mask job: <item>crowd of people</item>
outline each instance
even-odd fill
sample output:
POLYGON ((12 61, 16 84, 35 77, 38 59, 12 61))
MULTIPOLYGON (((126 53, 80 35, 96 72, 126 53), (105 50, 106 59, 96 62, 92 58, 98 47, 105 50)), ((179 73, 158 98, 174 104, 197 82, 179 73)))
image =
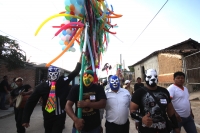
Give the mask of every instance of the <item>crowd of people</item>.
POLYGON ((9 87, 8 82, 8 77, 4 76, 0 86, 0 97, 1 95, 0 109, 6 110, 5 103, 5 96, 10 93, 12 104, 14 107, 16 126, 18 133, 25 133, 27 128, 30 126, 30 118, 35 107, 38 101, 42 99, 42 108, 45 133, 62 133, 65 126, 66 114, 71 118, 74 123, 72 129, 72 133, 80 132, 83 133, 103 133, 103 126, 105 126, 106 133, 129 133, 130 121, 135 121, 135 127, 138 133, 180 133, 182 126, 187 133, 197 133, 194 121, 194 117, 189 99, 188 89, 184 86, 185 78, 185 74, 182 72, 174 72, 174 83, 167 88, 162 87, 157 85, 158 81, 158 75, 155 69, 149 69, 145 71, 145 86, 140 77, 137 78, 133 89, 130 80, 125 80, 119 70, 115 75, 109 75, 107 79, 100 84, 94 80, 94 72, 91 70, 85 70, 83 76, 79 78, 83 84, 82 97, 83 100, 79 101, 79 89, 81 84, 71 87, 69 84, 79 73, 81 69, 81 57, 75 68, 68 76, 60 75, 59 67, 51 66, 48 69, 48 75, 49 79, 48 82, 42 82, 33 90, 29 84, 23 84, 23 77, 14 78, 12 83, 9 87), (22 106, 15 100, 20 95, 24 97, 27 96, 26 103, 22 106), (105 112, 105 123, 102 123, 103 115, 105 112), (78 114, 80 108, 81 110, 81 118, 79 118, 80 114, 78 114), (73 108, 75 104, 75 110, 73 108), (130 116, 133 119, 129 119, 130 116))
POLYGON ((1 110, 8 110, 8 108, 6 106, 6 97, 7 97, 9 104, 8 106, 10 107, 14 107, 14 111, 16 124, 17 132, 20 133, 25 133, 25 128, 26 127, 22 126, 22 117, 24 109, 24 108, 26 101, 32 93, 33 92, 31 86, 28 84, 23 84, 23 78, 21 77, 13 78, 13 81, 10 85, 8 82, 8 76, 4 76, 3 79, 0 84, 0 92, 1 96, 0 107, 1 110), (25 99, 21 98, 23 97, 27 99, 25 99))

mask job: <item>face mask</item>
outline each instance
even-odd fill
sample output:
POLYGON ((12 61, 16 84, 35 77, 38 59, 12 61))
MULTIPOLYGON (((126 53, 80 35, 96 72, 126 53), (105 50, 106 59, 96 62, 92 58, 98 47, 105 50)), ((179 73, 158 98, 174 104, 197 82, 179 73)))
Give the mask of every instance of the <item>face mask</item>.
POLYGON ((151 87, 155 87, 156 86, 158 82, 157 73, 155 69, 148 69, 146 72, 146 76, 145 81, 147 85, 151 87))
POLYGON ((116 76, 112 76, 111 78, 110 76, 109 82, 111 90, 116 91, 118 91, 120 87, 120 82, 118 77, 116 76))
POLYGON ((58 80, 60 74, 59 70, 60 69, 54 66, 50 66, 48 69, 48 77, 49 77, 51 81, 55 81, 58 80))
POLYGON ((93 74, 94 73, 90 70, 88 70, 84 73, 83 78, 83 82, 84 86, 88 87, 92 84, 93 84, 94 79, 93 74))

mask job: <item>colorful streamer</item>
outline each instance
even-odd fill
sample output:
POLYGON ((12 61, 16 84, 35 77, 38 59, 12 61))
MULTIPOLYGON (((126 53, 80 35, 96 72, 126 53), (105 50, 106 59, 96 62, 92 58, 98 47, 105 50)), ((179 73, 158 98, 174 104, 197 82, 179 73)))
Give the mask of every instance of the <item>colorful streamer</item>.
MULTIPOLYGON (((60 37, 60 44, 63 50, 60 54, 48 63, 45 66, 48 67, 62 56, 65 52, 70 51, 75 51, 73 48, 75 40, 79 44, 82 55, 81 78, 83 75, 84 69, 88 68, 92 69, 94 73, 101 63, 103 54, 106 50, 109 45, 109 33, 115 36, 116 32, 110 30, 114 28, 117 28, 117 24, 112 24, 110 20, 122 17, 122 15, 114 13, 114 9, 113 6, 108 4, 107 0, 65 0, 65 11, 63 11, 58 14, 52 16, 43 21, 37 29, 35 33, 35 37, 46 23, 52 19, 59 17, 63 17, 63 23, 60 24, 60 26, 53 26, 53 28, 59 28, 57 32, 53 35, 60 37)), ((79 100, 82 100, 83 87, 82 80, 80 80, 79 100)), ((82 118, 81 109, 82 108, 78 108, 78 118, 82 118)), ((98 78, 93 82, 97 82, 98 78)))

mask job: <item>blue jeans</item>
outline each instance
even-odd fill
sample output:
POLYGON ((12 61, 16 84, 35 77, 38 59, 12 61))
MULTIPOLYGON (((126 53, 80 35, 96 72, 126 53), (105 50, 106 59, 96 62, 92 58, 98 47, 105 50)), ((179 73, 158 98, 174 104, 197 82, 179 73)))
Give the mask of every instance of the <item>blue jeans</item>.
MULTIPOLYGON (((101 133, 101 126, 98 126, 98 127, 92 130, 87 132, 83 131, 79 132, 82 133, 101 133)), ((72 133, 76 133, 76 128, 73 127, 72 132, 72 133)))
POLYGON ((4 92, 0 92, 1 101, 0 102, 0 108, 5 108, 6 95, 6 93, 4 92))
MULTIPOLYGON (((190 116, 186 118, 182 117, 181 116, 182 122, 177 123, 179 124, 179 128, 181 128, 183 126, 186 132, 187 133, 197 133, 196 127, 194 121, 194 120, 190 114, 190 116)), ((176 131, 172 132, 175 133, 175 132, 176 131)))

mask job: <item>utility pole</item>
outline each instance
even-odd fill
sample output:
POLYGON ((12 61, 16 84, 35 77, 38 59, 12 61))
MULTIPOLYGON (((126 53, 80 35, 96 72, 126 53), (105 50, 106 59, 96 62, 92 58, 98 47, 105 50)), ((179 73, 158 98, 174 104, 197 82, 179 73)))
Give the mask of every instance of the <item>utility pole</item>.
POLYGON ((125 71, 125 60, 123 60, 123 68, 125 71))
POLYGON ((120 65, 122 65, 122 54, 120 54, 120 65))
POLYGON ((119 68, 122 73, 122 54, 120 54, 120 63, 118 65, 118 70, 119 68))

